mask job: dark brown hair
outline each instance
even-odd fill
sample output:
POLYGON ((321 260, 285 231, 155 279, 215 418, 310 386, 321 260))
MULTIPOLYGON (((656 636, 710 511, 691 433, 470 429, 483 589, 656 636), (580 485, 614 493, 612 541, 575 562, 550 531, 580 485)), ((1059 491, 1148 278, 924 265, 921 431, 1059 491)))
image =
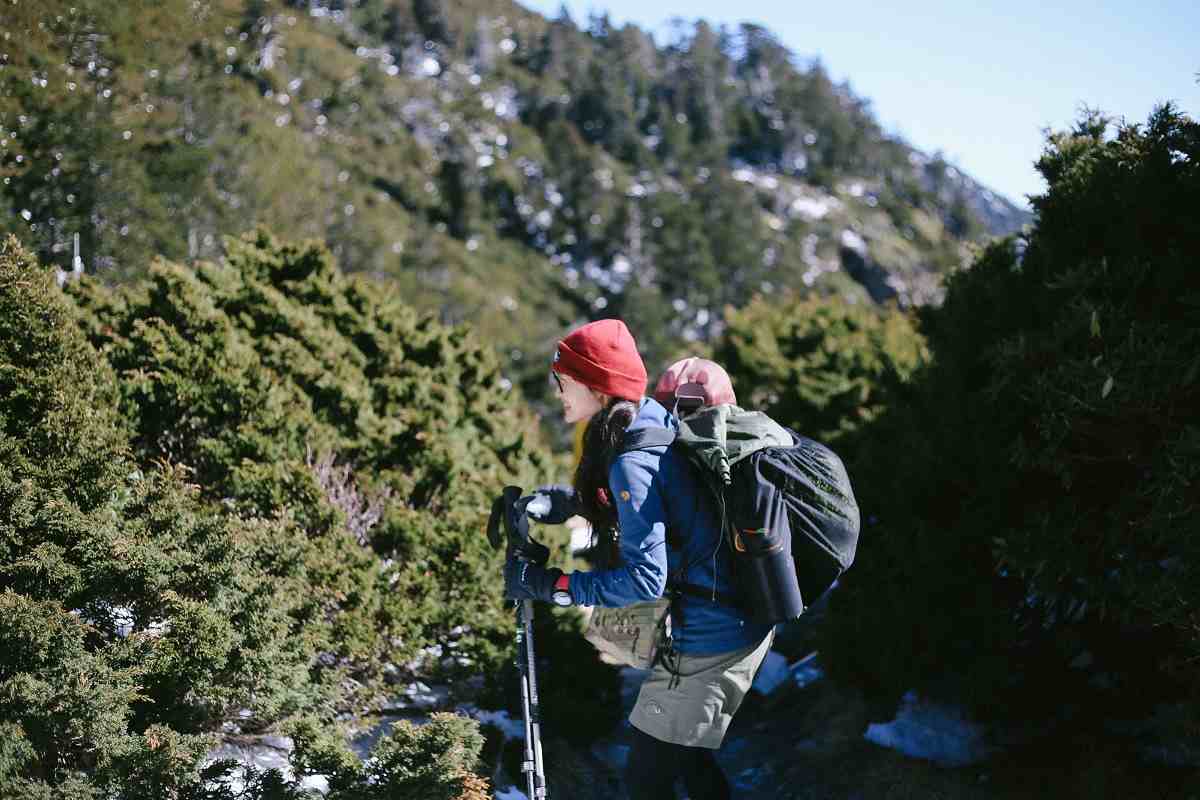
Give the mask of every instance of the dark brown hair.
POLYGON ((636 416, 638 405, 628 400, 613 398, 589 420, 584 434, 581 458, 574 477, 574 484, 581 509, 581 515, 592 524, 594 555, 601 566, 615 567, 618 560, 616 543, 619 532, 619 521, 608 480, 609 467, 623 435, 636 416))

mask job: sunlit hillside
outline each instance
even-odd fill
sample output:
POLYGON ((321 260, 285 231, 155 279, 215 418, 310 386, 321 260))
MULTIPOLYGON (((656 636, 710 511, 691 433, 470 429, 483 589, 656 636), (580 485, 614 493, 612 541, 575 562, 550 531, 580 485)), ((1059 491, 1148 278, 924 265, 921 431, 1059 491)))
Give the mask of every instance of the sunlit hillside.
POLYGON ((155 255, 182 260, 217 256, 222 238, 262 222, 286 237, 320 237, 346 271, 367 272, 397 282, 411 302, 449 322, 470 321, 498 346, 510 377, 538 397, 544 390, 543 356, 565 326, 592 316, 619 315, 629 321, 656 366, 681 345, 719 333, 726 308, 784 287, 916 305, 940 298, 942 274, 961 263, 968 243, 1019 228, 1028 216, 947 164, 883 133, 865 99, 832 82, 820 64, 799 63, 766 29, 680 25, 666 42, 605 20, 548 20, 506 0, 309 2, 47 0, 4 4, 0 105, 0 224, 34 247, 41 259, 69 269, 78 233, 84 269, 114 281, 142 273, 155 255))

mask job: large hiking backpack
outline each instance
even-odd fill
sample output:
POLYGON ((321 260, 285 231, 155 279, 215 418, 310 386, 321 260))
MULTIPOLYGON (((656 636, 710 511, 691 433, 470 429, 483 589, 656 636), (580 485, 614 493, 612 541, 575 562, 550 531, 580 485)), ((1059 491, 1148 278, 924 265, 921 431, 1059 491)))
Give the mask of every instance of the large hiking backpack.
POLYGON ((704 407, 680 420, 678 433, 658 427, 628 431, 618 453, 666 445, 683 452, 713 496, 721 521, 723 538, 732 555, 737 590, 733 597, 714 594, 711 587, 699 587, 676 580, 674 590, 705 596, 742 608, 756 621, 774 623, 796 618, 812 605, 854 561, 860 524, 858 507, 843 463, 832 450, 775 423, 762 412, 748 412, 731 404, 704 407))

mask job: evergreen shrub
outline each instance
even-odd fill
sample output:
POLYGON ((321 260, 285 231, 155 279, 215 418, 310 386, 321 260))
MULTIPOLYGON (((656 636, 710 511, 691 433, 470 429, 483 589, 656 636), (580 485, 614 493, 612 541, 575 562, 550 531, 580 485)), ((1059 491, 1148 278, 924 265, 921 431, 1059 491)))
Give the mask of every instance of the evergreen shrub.
MULTIPOLYGON (((0 664, 0 783, 28 797, 224 797, 234 790, 216 781, 231 765, 197 766, 219 737, 291 732, 299 752, 341 759, 335 782, 346 797, 375 797, 375 785, 414 787, 420 796, 480 797, 485 785, 470 773, 479 757, 478 726, 468 719, 441 720, 421 729, 397 728, 366 764, 358 764, 345 744, 341 723, 377 709, 394 681, 440 679, 468 688, 474 675, 498 686, 513 648, 513 611, 502 599, 500 555, 489 548, 483 528, 491 499, 505 483, 538 484, 556 472, 541 447, 534 417, 504 388, 495 354, 463 328, 449 328, 410 310, 393 291, 365 278, 344 277, 318 244, 286 244, 260 230, 227 244, 227 259, 188 268, 160 260, 141 284, 112 288, 87 278, 64 291, 10 238, 0 250, 0 664), (445 772, 421 753, 458 752, 445 772)), ((250 771, 246 796, 293 797, 302 790, 290 778, 250 771)), ((615 681, 593 656, 573 672, 615 681)))
POLYGON ((713 350, 713 359, 727 368, 742 406, 762 412, 805 435, 832 444, 877 417, 886 404, 887 393, 909 377, 926 356, 925 345, 910 316, 895 310, 846 302, 838 297, 813 296, 801 299, 789 294, 774 298, 757 297, 744 308, 725 310, 727 325, 713 350))
POLYGON ((857 562, 832 598, 833 620, 824 649, 834 671, 894 697, 913 687, 956 696, 985 712, 1060 705, 1078 691, 1112 689, 1102 706, 1146 711, 1151 703, 1199 687, 1200 540, 1195 535, 1200 459, 1200 278, 1194 263, 1200 244, 1200 126, 1168 105, 1156 110, 1145 125, 1114 124, 1089 114, 1071 132, 1052 135, 1038 166, 1050 188, 1033 201, 1038 218, 1027 242, 997 242, 949 282, 945 305, 923 311, 921 327, 933 356, 882 415, 860 430, 851 467, 865 523, 857 562))
POLYGON ((205 499, 239 517, 272 518, 281 515, 291 534, 262 553, 263 569, 290 572, 307 587, 296 615, 297 632, 366 686, 384 662, 411 660, 427 645, 452 640, 465 658, 495 658, 502 621, 497 558, 479 531, 479 518, 504 482, 532 482, 549 464, 539 450, 534 421, 502 387, 495 355, 464 328, 448 328, 406 306, 394 292, 364 277, 345 277, 321 245, 282 243, 261 230, 228 243, 225 261, 188 267, 159 261, 144 284, 112 290, 88 280, 73 292, 90 340, 120 375, 121 409, 130 426, 135 454, 143 464, 165 458, 188 465, 205 499), (389 494, 374 527, 365 535, 334 498, 319 462, 343 468, 342 486, 352 479, 364 497, 389 494))
POLYGON ((86 341, 49 273, 40 269, 11 237, 0 245, 0 468, 0 720, 7 742, 0 757, 0 784, 22 796, 137 797, 144 788, 180 786, 207 743, 199 728, 239 708, 263 709, 277 704, 288 686, 307 679, 307 658, 275 621, 292 607, 287 585, 250 569, 249 544, 277 523, 216 517, 203 506, 181 467, 163 462, 138 467, 117 407, 119 391, 115 373, 86 341), (261 647, 262 661, 251 671, 246 658, 251 647, 261 647), (254 630, 236 623, 268 609, 254 630))
MULTIPOLYGON (((370 759, 363 761, 346 757, 340 747, 327 747, 327 740, 316 731, 298 731, 296 762, 302 774, 323 775, 328 783, 327 800, 391 800, 395 798, 419 798, 433 800, 484 800, 491 796, 487 781, 475 773, 484 741, 476 722, 452 713, 433 714, 429 721, 419 726, 402 719, 373 750, 370 759)), ((255 800, 270 800, 270 792, 261 790, 255 800)))

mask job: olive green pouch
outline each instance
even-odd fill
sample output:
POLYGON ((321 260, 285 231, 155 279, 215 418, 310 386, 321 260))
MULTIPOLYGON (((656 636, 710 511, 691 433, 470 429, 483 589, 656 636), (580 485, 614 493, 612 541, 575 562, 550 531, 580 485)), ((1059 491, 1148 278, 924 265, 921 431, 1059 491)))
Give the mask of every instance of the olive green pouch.
POLYGON ((669 610, 670 600, 664 597, 627 606, 612 608, 596 606, 591 609, 584 636, 602 655, 615 662, 643 669, 651 669, 656 662, 660 649, 669 645, 671 627, 669 610))

